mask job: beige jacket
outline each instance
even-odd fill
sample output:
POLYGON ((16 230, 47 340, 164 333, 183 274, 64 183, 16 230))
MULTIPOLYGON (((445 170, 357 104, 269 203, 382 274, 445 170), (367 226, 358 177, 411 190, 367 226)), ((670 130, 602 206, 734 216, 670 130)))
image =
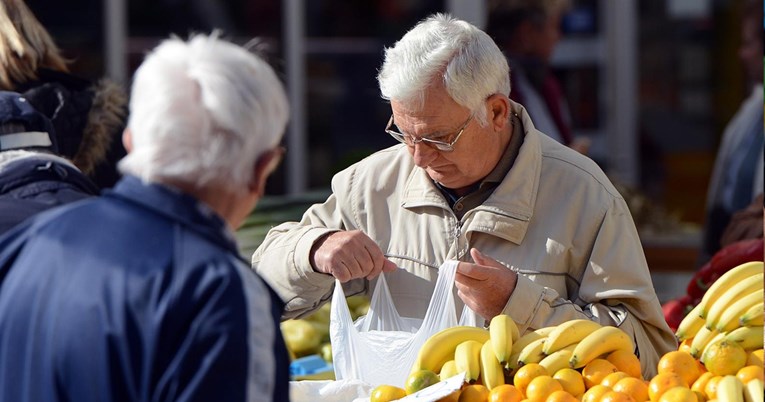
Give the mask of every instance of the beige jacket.
MULTIPOLYGON (((399 145, 380 151, 337 174, 332 181, 332 194, 324 203, 312 206, 298 223, 285 223, 273 228, 252 257, 253 266, 287 303, 285 317, 302 316, 317 308, 332 296, 334 277, 313 271, 309 262, 309 250, 318 238, 330 231, 360 229, 377 242, 383 251, 401 270, 385 275, 400 315, 422 318, 434 287, 438 266, 447 259, 470 260, 469 247, 474 247, 520 274, 516 288, 504 309, 519 325, 521 332, 580 318, 618 326, 634 336, 645 376, 654 374, 660 355, 678 347, 675 338, 665 321, 651 279, 638 234, 625 201, 595 162, 536 131, 523 106, 511 103, 523 122, 525 138, 516 161, 507 176, 484 204, 470 211, 459 221, 423 169, 416 167, 405 146, 399 145)), ((344 284, 346 295, 367 291, 374 285, 363 279, 344 284)))

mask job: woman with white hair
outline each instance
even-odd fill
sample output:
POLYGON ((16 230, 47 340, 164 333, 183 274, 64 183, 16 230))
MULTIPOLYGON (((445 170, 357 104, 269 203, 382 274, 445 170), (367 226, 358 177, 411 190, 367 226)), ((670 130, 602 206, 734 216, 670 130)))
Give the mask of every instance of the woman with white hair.
POLYGON ((463 302, 488 321, 502 312, 512 317, 522 332, 577 319, 586 319, 621 327, 634 339, 645 376, 654 373, 660 355, 677 347, 653 288, 642 247, 627 205, 599 167, 590 159, 539 132, 523 106, 508 99, 510 89, 507 61, 488 35, 468 23, 439 13, 420 22, 387 51, 378 78, 383 98, 390 100, 392 115, 384 131, 403 143, 380 151, 338 173, 332 180, 333 192, 325 203, 312 206, 299 222, 290 222, 274 227, 252 257, 253 264, 287 303, 285 317, 305 316, 330 299, 336 279, 343 283, 346 295, 371 291, 375 277, 384 273, 399 315, 423 319, 434 288, 439 266, 446 260, 461 260, 457 273, 458 312, 463 302))
POLYGON ((123 138, 129 154, 119 165, 125 177, 102 196, 43 213, 12 230, 0 243, 0 401, 143 401, 166 400, 203 401, 288 401, 289 361, 279 327, 283 303, 239 256, 233 233, 262 196, 266 180, 279 162, 283 152, 279 144, 289 115, 285 91, 271 68, 260 58, 239 47, 213 36, 197 35, 186 42, 176 39, 166 40, 150 53, 135 74, 131 98, 131 117, 123 138))

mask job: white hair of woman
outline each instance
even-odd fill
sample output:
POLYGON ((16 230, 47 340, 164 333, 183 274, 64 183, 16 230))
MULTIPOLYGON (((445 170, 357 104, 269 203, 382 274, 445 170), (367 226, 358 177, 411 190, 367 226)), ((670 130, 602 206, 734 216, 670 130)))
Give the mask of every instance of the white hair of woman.
POLYGON ((187 42, 174 38, 166 40, 150 53, 134 75, 130 103, 130 114, 128 124, 132 142, 132 151, 118 163, 121 172, 138 176, 144 181, 169 183, 178 182, 192 185, 198 188, 216 187, 242 194, 253 176, 255 163, 261 155, 277 146, 281 139, 288 119, 288 103, 284 89, 271 67, 262 59, 243 48, 218 38, 214 35, 195 35, 187 42))
POLYGON ((421 107, 424 101, 425 91, 440 79, 447 92, 456 103, 472 111, 482 126, 487 124, 484 102, 487 97, 497 93, 509 96, 510 91, 509 68, 505 57, 492 39, 484 32, 467 22, 454 18, 447 14, 438 13, 423 20, 410 30, 391 48, 386 48, 384 61, 378 76, 378 81, 383 98, 421 107))

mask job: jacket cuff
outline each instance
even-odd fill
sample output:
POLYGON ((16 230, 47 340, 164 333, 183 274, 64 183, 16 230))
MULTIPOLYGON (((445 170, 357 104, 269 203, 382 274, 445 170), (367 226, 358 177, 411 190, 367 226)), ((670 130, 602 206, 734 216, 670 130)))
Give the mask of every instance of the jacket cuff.
POLYGON ((544 291, 544 287, 532 281, 524 275, 518 274, 515 288, 504 308, 503 313, 509 315, 518 325, 522 333, 528 327, 535 316, 543 299, 544 291))
POLYGON ((295 271, 300 278, 318 288, 325 288, 334 283, 335 278, 331 275, 314 271, 310 261, 310 252, 315 242, 324 236, 330 233, 339 231, 335 229, 317 228, 311 228, 302 235, 298 241, 295 250, 294 262, 295 264, 295 271))

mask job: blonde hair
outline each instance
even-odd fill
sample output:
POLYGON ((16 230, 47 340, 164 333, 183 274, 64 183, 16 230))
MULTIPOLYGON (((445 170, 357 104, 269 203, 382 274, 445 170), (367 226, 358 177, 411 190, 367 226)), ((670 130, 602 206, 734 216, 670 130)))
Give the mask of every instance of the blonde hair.
POLYGON ((7 90, 14 90, 17 85, 37 78, 37 69, 46 68, 64 72, 68 72, 66 61, 61 55, 58 48, 49 34, 22 0, 1 0, 0 5, 0 89, 7 90))

